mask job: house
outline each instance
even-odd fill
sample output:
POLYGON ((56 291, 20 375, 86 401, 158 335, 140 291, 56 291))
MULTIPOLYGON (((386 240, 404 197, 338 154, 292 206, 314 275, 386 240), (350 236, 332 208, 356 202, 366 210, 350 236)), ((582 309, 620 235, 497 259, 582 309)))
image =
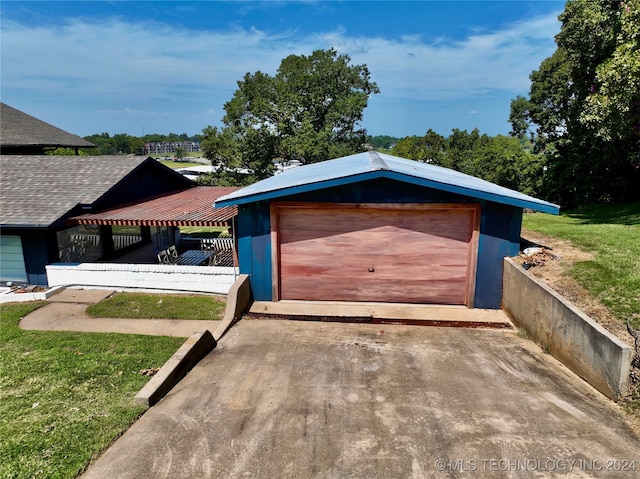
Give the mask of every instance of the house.
POLYGON ((0 160, 0 202, 2 206, 0 213, 0 283, 10 282, 47 285, 45 265, 58 262, 87 262, 112 259, 144 244, 164 239, 171 244, 171 226, 125 226, 68 224, 69 218, 83 214, 97 212, 196 187, 193 182, 151 158, 124 156, 56 156, 34 155, 1 155, 0 160))
POLYGON ((559 214, 558 206, 449 169, 375 152, 367 152, 291 169, 222 197, 216 201, 216 207, 238 205, 237 236, 240 273, 249 275, 254 299, 261 301, 297 300, 341 301, 363 301, 460 305, 477 308, 499 309, 501 305, 503 257, 516 255, 519 250, 522 213, 525 208, 553 214, 559 214))
POLYGON ((58 148, 73 148, 78 155, 78 148, 97 148, 94 144, 9 106, 0 102, 0 155, 44 155, 46 151, 58 148))

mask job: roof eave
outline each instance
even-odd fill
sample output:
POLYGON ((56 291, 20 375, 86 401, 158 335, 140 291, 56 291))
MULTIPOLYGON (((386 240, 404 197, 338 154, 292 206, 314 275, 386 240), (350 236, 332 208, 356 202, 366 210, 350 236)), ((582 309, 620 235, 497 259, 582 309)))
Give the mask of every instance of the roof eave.
POLYGON ((389 178, 411 183, 465 196, 471 197, 506 205, 534 210, 540 212, 558 215, 561 208, 557 205, 532 198, 531 200, 515 198, 508 196, 460 186, 412 176, 400 173, 388 172, 389 174, 384 176, 389 178))
POLYGON ((337 178, 283 188, 251 195, 226 199, 222 197, 216 200, 214 204, 216 208, 229 206, 246 204, 278 198, 332 187, 341 186, 359 181, 364 181, 379 178, 384 176, 382 171, 371 171, 373 172, 359 173, 337 178))
POLYGON ((216 207, 221 207, 246 204, 260 201, 264 201, 291 195, 313 191, 330 187, 341 186, 356 182, 380 178, 387 178, 414 184, 461 195, 516 207, 524 208, 551 214, 558 215, 560 207, 550 203, 514 198, 464 187, 444 183, 386 170, 376 170, 332 179, 264 192, 246 196, 226 199, 222 197, 214 202, 216 207))

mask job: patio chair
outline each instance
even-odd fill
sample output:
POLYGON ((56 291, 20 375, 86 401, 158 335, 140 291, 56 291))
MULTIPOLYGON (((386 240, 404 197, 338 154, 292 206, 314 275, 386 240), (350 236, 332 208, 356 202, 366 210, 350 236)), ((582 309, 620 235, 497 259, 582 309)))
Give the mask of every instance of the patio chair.
POLYGON ((201 249, 203 251, 215 251, 216 249, 216 245, 214 241, 209 239, 202 239, 200 243, 201 249))
POLYGON ((166 251, 169 259, 169 262, 173 264, 177 263, 178 259, 178 254, 177 249, 175 245, 171 245, 166 251))
POLYGON ((218 257, 218 253, 215 253, 211 255, 208 260, 207 266, 215 266, 219 264, 218 257))
POLYGON ((164 264, 171 264, 171 263, 167 250, 164 250, 159 252, 157 256, 159 263, 164 264))

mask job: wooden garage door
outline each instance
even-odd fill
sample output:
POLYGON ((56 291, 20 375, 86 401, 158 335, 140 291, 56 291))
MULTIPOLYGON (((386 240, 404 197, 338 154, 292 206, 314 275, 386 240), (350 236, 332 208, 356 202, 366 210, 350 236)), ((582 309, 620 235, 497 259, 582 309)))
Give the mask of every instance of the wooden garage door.
POLYGON ((473 296, 480 210, 478 205, 464 204, 440 204, 436 205, 273 203, 271 212, 272 228, 274 299, 427 303, 471 305, 473 296))

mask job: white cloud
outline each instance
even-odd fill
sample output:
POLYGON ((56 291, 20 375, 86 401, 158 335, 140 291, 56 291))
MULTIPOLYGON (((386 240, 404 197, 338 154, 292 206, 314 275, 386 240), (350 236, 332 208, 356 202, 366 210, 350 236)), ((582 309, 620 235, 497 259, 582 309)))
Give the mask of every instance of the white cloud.
POLYGON ((525 94, 528 89, 530 72, 555 50, 553 35, 560 29, 555 14, 514 24, 503 31, 472 34, 462 41, 441 40, 427 44, 420 35, 414 35, 391 39, 380 36, 351 36, 344 29, 302 36, 300 32, 284 32, 273 37, 257 29, 236 28, 226 31, 192 31, 174 28, 169 25, 130 23, 120 20, 91 21, 78 19, 65 24, 33 27, 7 21, 2 23, 2 83, 4 102, 21 96, 59 104, 92 105, 95 113, 109 111, 132 116, 165 116, 182 108, 201 121, 216 122, 224 115, 223 104, 231 98, 244 73, 258 71, 273 74, 283 58, 291 54, 309 54, 316 49, 334 48, 351 56, 353 63, 365 63, 381 89, 378 98, 412 100, 446 100, 471 98, 496 89, 525 94))

